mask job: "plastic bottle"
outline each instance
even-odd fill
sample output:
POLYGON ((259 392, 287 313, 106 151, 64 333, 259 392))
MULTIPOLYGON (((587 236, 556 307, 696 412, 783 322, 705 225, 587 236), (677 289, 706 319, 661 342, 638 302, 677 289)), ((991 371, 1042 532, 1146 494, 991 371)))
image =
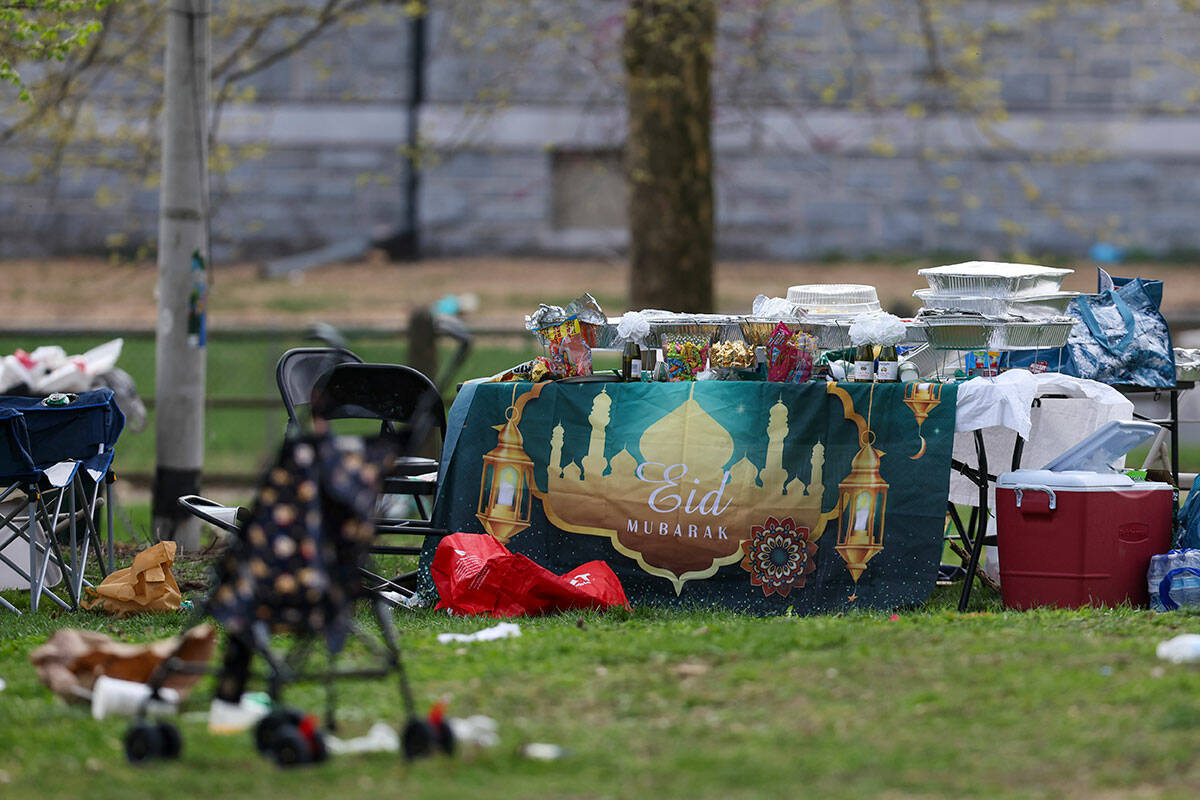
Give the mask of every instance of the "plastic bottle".
POLYGON ((1177 549, 1151 558, 1147 574, 1147 584, 1151 608, 1160 612, 1169 610, 1161 600, 1161 584, 1168 574, 1172 574, 1168 586, 1168 597, 1176 607, 1200 607, 1200 576, 1183 570, 1191 568, 1200 570, 1200 549, 1177 549))
POLYGON ((856 382, 871 382, 874 378, 874 346, 869 344, 858 345, 856 353, 852 380, 856 382))

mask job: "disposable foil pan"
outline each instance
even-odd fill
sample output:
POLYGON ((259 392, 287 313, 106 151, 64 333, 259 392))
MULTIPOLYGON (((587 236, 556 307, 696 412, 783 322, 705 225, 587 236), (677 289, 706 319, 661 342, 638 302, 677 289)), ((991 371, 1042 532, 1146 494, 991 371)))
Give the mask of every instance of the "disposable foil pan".
POLYGON ((992 320, 982 317, 963 317, 941 316, 922 319, 929 342, 935 349, 948 350, 989 350, 998 351, 1018 349, 1052 349, 1065 345, 1075 321, 1068 318, 1058 318, 1037 322, 1019 322, 992 320))
POLYGON ((990 297, 998 297, 1042 295, 1058 292, 1065 277, 1074 271, 1070 269, 1046 267, 1037 265, 979 262, 966 263, 918 270, 918 274, 924 276, 933 290, 941 294, 990 297))
POLYGON ((922 301, 924 308, 936 310, 976 312, 991 317, 1018 316, 1027 319, 1042 319, 1061 316, 1065 313, 1070 302, 1078 296, 1078 292, 1061 291, 1041 295, 1001 297, 944 294, 931 289, 918 289, 912 294, 922 301))
POLYGON ((710 343, 718 341, 740 340, 742 336, 738 318, 727 315, 681 315, 653 318, 649 321, 652 337, 662 342, 681 339, 703 339, 710 343))
POLYGON ((746 317, 739 320, 739 327, 743 341, 753 346, 765 346, 767 340, 781 321, 787 324, 791 330, 796 330, 799 323, 799 319, 779 319, 756 317, 746 317))

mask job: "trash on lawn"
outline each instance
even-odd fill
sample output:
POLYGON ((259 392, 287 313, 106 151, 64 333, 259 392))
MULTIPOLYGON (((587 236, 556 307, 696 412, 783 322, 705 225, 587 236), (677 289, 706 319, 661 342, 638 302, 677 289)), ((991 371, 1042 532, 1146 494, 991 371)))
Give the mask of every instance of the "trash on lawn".
POLYGON ((558 745, 543 743, 532 742, 521 746, 518 750, 518 754, 527 759, 542 761, 550 761, 560 759, 566 755, 566 750, 558 745))
POLYGON ((1171 639, 1158 643, 1156 653, 1159 658, 1176 664, 1200 661, 1200 634, 1181 634, 1171 639))
POLYGON ((164 540, 135 555, 132 566, 111 573, 97 587, 88 587, 80 604, 84 610, 108 612, 120 617, 135 613, 178 611, 181 605, 181 593, 170 568, 174 561, 177 543, 164 540))
POLYGON ((470 634, 452 633, 444 633, 438 634, 437 639, 440 643, 492 641, 499 639, 519 637, 521 633, 519 624, 502 622, 496 625, 470 634))
POLYGON ((337 755, 376 752, 398 752, 400 748, 400 742, 399 735, 393 727, 383 722, 376 722, 365 735, 344 740, 328 733, 324 734, 325 745, 330 753, 337 755))
POLYGON ((456 742, 461 750, 482 749, 493 747, 499 744, 498 724, 492 717, 477 714, 464 719, 456 718, 450 718, 446 721, 450 727, 456 742))
POLYGON ((0 691, 3 691, 6 687, 6 683, 4 679, 0 678, 0 691))
POLYGON ((208 731, 214 734, 232 734, 248 730, 269 713, 273 704, 268 694, 260 692, 243 693, 238 703, 234 703, 215 698, 211 702, 208 717, 208 731))
MULTIPOLYGON (((39 680, 57 695, 69 700, 90 699, 94 683, 100 675, 144 683, 162 660, 174 653, 179 637, 142 644, 133 644, 118 642, 103 634, 93 631, 65 628, 54 633, 45 643, 31 652, 29 658, 37 672, 39 680)), ((215 626, 205 623, 180 634, 184 641, 179 657, 184 661, 208 661, 215 647, 216 631, 215 626)), ((203 676, 177 673, 170 676, 164 685, 184 696, 203 676)))
POLYGON ((628 600, 619 580, 608 564, 599 560, 586 563, 563 575, 557 575, 523 555, 511 552, 493 536, 484 534, 455 533, 443 538, 437 547, 431 567, 431 573, 439 598, 436 609, 462 615, 486 614, 497 618, 540 614, 573 609, 598 609, 616 606, 629 608, 628 600))
MULTIPOLYGON (((150 698, 151 690, 147 684, 99 675, 93 685, 91 695, 91 710, 94 719, 101 720, 108 716, 136 716, 143 702, 150 698)), ((151 714, 176 713, 179 703, 179 694, 175 689, 161 688, 158 699, 149 700, 145 709, 151 714)))

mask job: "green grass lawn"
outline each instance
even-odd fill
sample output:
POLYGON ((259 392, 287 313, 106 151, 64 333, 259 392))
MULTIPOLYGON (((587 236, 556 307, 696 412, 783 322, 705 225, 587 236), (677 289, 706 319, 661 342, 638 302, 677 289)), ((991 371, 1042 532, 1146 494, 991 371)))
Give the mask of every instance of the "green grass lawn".
MULTIPOLYGON (((61 703, 37 682, 27 654, 61 626, 100 630, 124 641, 145 641, 179 632, 184 614, 120 620, 47 608, 18 618, 0 611, 0 720, 0 798, 212 798, 411 797, 682 798, 835 797, 1194 798, 1200 785, 1200 668, 1157 660, 1154 645, 1181 632, 1200 632, 1200 614, 1115 610, 1003 612, 996 592, 977 586, 969 614, 956 613, 958 586, 937 588, 928 603, 896 614, 862 612, 836 616, 756 618, 707 609, 574 614, 521 621, 521 638, 473 645, 439 645, 437 632, 478 630, 491 620, 451 618, 431 611, 400 612, 397 619, 419 705, 448 698, 452 715, 487 714, 499 722, 501 745, 476 755, 404 765, 394 754, 343 756, 315 768, 281 771, 255 753, 249 735, 214 737, 197 717, 208 708, 212 681, 204 680, 183 709, 184 756, 180 761, 136 768, 126 765, 121 748, 125 720, 93 721, 86 707, 61 703), (566 757, 549 763, 526 760, 517 749, 530 741, 564 746, 566 757)), ((282 433, 282 410, 209 409, 207 468, 253 475, 282 433)), ((211 395, 274 397, 273 365, 287 340, 223 341, 217 337, 208 354, 211 395)), ((401 707, 395 680, 338 684, 345 735, 361 734, 375 720, 401 721, 401 707)), ((121 362, 146 395, 153 392, 153 342, 130 339, 121 362)), ((533 348, 477 348, 462 375, 487 374, 528 357, 533 348)), ((154 461, 151 430, 121 437, 118 470, 150 470, 154 461)), ((403 360, 403 348, 394 342, 351 342, 367 360, 403 360)), ((176 564, 193 600, 202 597, 204 560, 176 564)), ((324 703, 321 687, 303 685, 288 693, 289 703, 318 712, 324 703)), ((137 502, 121 506, 133 530, 144 532, 149 509, 137 502)), ((73 353, 99 342, 63 343, 73 353)), ((21 606, 27 598, 11 591, 5 595, 21 606)), ((23 345, 0 339, 0 351, 23 345)))
MULTIPOLYGON (((498 720, 502 744, 471 757, 425 761, 411 766, 388 754, 341 756, 317 767, 282 771, 255 754, 249 735, 212 736, 194 713, 183 716, 184 755, 180 761, 135 768, 124 763, 120 744, 127 722, 119 719, 92 720, 86 707, 63 704, 37 682, 26 654, 59 627, 73 624, 135 642, 172 634, 182 625, 179 614, 117 621, 89 614, 0 617, 0 674, 9 684, 0 697, 0 789, 5 797, 137 798, 165 791, 178 798, 388 796, 415 797, 954 797, 1193 797, 1200 782, 1200 670, 1156 660, 1155 644, 1179 632, 1200 630, 1200 616, 1128 610, 1003 612, 987 590, 978 592, 975 613, 952 612, 958 588, 939 588, 928 605, 898 614, 858 613, 843 616, 754 618, 706 609, 574 614, 521 621, 521 638, 471 645, 439 645, 437 632, 481 629, 490 620, 454 619, 429 611, 403 613, 397 618, 420 705, 446 698, 454 715, 486 714, 498 720), (549 742, 567 749, 561 761, 535 762, 519 757, 518 747, 527 742, 549 742)), ((375 720, 399 721, 401 709, 395 682, 339 683, 344 733, 361 733, 375 720)), ((292 704, 318 711, 324 695, 317 686, 299 686, 288 695, 292 704)), ((185 706, 187 713, 206 710, 212 687, 206 679, 185 706)))

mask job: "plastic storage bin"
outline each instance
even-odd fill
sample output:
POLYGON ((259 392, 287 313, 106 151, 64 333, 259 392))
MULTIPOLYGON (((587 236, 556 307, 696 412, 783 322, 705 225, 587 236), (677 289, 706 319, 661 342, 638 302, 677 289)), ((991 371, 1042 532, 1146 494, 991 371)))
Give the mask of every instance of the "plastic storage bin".
POLYGON ((1039 606, 1074 607, 1128 603, 1145 608, 1149 601, 1146 576, 1151 557, 1166 552, 1170 546, 1174 490, 1166 483, 1136 482, 1113 467, 1112 463, 1159 430, 1152 423, 1112 421, 1039 470, 1019 470, 1002 474, 996 482, 997 525, 1002 601, 1007 608, 1024 609, 1039 606))

